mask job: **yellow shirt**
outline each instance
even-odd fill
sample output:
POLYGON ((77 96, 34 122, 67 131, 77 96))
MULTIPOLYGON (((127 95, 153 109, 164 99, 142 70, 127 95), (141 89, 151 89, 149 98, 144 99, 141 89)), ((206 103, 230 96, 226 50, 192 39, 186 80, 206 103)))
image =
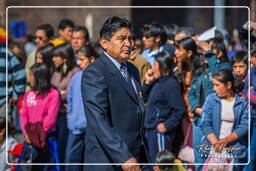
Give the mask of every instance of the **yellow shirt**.
POLYGON ((61 45, 61 44, 65 43, 65 41, 59 38, 56 38, 52 40, 51 43, 55 46, 61 45))

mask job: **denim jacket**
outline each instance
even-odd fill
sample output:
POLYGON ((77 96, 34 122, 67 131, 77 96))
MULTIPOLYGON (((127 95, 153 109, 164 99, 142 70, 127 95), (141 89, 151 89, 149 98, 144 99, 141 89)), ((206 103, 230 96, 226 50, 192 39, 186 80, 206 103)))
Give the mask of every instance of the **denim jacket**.
MULTIPOLYGON (((232 130, 232 132, 235 132, 238 136, 239 137, 237 141, 231 143, 230 146, 237 147, 241 149, 239 150, 234 150, 230 153, 237 156, 237 158, 246 158, 247 154, 247 147, 248 143, 247 139, 248 127, 248 103, 241 97, 237 95, 235 97, 235 102, 233 107, 234 111, 234 122, 232 130)), ((213 133, 218 137, 220 136, 221 120, 221 99, 214 93, 210 95, 207 98, 203 107, 203 111, 201 124, 201 128, 203 131, 204 135, 202 139, 202 144, 211 145, 209 141, 205 137, 212 133, 213 133)))
POLYGON ((211 51, 207 51, 205 54, 206 60, 207 58, 209 70, 212 74, 213 75, 218 71, 221 69, 227 69, 232 70, 231 64, 228 62, 221 62, 216 56, 213 52, 214 51, 209 50, 211 51))
POLYGON ((208 72, 203 73, 203 74, 193 78, 192 80, 191 87, 188 93, 188 100, 191 108, 190 111, 191 112, 195 113, 195 109, 199 107, 203 107, 204 102, 207 97, 209 94, 213 93, 213 90, 212 77, 211 73, 207 71, 208 72))

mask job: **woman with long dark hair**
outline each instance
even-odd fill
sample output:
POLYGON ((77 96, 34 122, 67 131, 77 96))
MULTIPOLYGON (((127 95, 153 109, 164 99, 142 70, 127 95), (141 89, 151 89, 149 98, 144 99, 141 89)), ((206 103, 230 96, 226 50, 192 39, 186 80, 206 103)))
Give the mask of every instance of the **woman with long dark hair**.
POLYGON ((145 135, 147 140, 148 148, 148 152, 150 159, 150 163, 155 162, 156 154, 160 151, 164 149, 173 150, 172 145, 178 127, 184 115, 185 111, 185 107, 180 86, 176 79, 172 76, 173 64, 172 59, 167 52, 160 52, 156 57, 154 62, 154 66, 147 72, 145 77, 146 79, 145 83, 143 86, 143 91, 145 95, 145 100, 147 103, 145 114, 145 119, 144 123, 145 131, 145 135))
POLYGON ((64 162, 65 156, 65 150, 66 148, 68 131, 67 126, 67 90, 69 86, 70 81, 73 75, 80 70, 75 64, 75 60, 73 56, 71 54, 71 48, 69 44, 65 43, 54 48, 52 53, 53 55, 53 71, 51 79, 51 83, 58 89, 61 95, 61 104, 59 114, 58 116, 57 127, 58 136, 59 148, 58 150, 60 155, 60 162, 64 162))
MULTIPOLYGON (((208 96, 203 107, 203 111, 202 118, 201 127, 203 131, 204 137, 202 141, 202 145, 204 150, 200 150, 201 153, 205 153, 205 157, 215 157, 217 156, 223 159, 225 159, 231 163, 247 163, 247 149, 248 141, 247 137, 248 129, 248 104, 242 97, 237 94, 237 90, 234 84, 234 79, 232 71, 224 69, 218 71, 212 78, 215 93, 208 96), (215 148, 208 150, 211 146, 215 148)), ((235 170, 243 170, 238 166, 233 166, 235 170)))
POLYGON ((53 57, 52 52, 53 48, 54 48, 52 44, 48 44, 48 45, 38 48, 36 52, 36 56, 35 63, 44 63, 48 65, 49 66, 53 65, 52 64, 52 59, 53 57))
POLYGON ((197 56, 197 46, 195 42, 192 38, 188 37, 175 42, 175 44, 174 44, 176 48, 175 53, 175 55, 177 59, 177 71, 175 74, 178 80, 182 86, 183 90, 183 92, 186 92, 190 86, 192 78, 192 70, 193 66, 192 66, 195 56, 197 56))
MULTIPOLYGON (((49 151, 45 148, 47 148, 48 139, 50 136, 51 132, 55 131, 56 127, 56 122, 60 104, 60 100, 59 93, 55 88, 53 88, 50 82, 50 73, 49 69, 47 65, 43 63, 36 63, 30 68, 28 81, 31 87, 31 89, 25 93, 23 101, 22 110, 20 117, 20 120, 23 133, 25 136, 24 150, 27 146, 32 145, 37 152, 38 150, 38 155, 30 162, 43 163, 47 163, 50 161, 49 156, 49 151)), ((43 169, 40 167, 36 169, 43 169)))

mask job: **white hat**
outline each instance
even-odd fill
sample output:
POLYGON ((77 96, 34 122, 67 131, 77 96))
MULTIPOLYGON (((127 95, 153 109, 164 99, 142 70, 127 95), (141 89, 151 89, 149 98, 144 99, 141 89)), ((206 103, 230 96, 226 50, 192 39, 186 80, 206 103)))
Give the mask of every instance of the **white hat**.
POLYGON ((217 28, 217 26, 215 26, 207 30, 201 34, 199 35, 198 40, 201 41, 206 41, 211 39, 215 37, 215 31, 217 28))

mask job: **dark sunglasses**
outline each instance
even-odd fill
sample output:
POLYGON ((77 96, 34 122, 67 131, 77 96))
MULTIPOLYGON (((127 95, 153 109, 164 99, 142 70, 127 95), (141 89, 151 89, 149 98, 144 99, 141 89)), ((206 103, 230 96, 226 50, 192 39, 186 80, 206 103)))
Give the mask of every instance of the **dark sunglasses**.
POLYGON ((44 40, 44 38, 40 36, 36 36, 35 39, 44 40))
POLYGON ((151 33, 147 33, 142 35, 144 36, 142 37, 149 38, 153 37, 155 36, 151 33))

